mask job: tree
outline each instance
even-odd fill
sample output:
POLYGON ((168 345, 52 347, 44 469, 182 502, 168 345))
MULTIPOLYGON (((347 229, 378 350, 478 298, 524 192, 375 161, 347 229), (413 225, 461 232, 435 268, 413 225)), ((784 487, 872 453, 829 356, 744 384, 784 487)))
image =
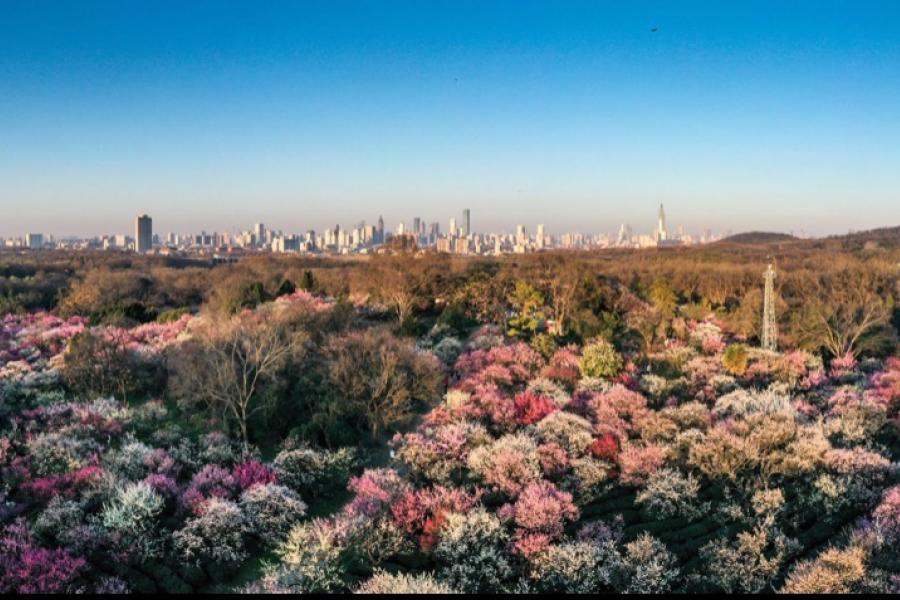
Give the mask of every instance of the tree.
POLYGON ((626 314, 626 321, 629 328, 640 338, 643 352, 648 354, 652 352, 655 341, 659 338, 660 331, 664 326, 665 322, 661 313, 652 307, 646 304, 633 306, 626 314))
POLYGON ((543 320, 543 312, 545 301, 543 296, 540 292, 525 281, 519 279, 515 285, 515 289, 508 299, 514 311, 514 315, 508 320, 508 332, 510 336, 525 337, 530 337, 537 331, 543 320))
POLYGON ((127 339, 125 334, 105 336, 86 330, 75 335, 70 341, 64 356, 62 375, 67 385, 77 393, 101 395, 119 395, 124 401, 128 394, 138 390, 151 388, 158 383, 159 366, 142 360, 127 347, 127 339))
POLYGON ((869 285, 846 276, 828 277, 824 291, 809 298, 805 310, 805 341, 810 345, 823 348, 833 356, 843 356, 849 353, 857 356, 863 352, 875 349, 892 338, 893 331, 890 325, 893 303, 889 295, 886 299, 869 285))
POLYGON ((551 333, 558 336, 565 335, 572 312, 582 286, 583 272, 582 265, 566 256, 561 256, 550 265, 551 272, 546 280, 546 286, 549 292, 551 313, 553 318, 553 327, 551 333))
POLYGON ((677 296, 668 281, 661 277, 657 277, 648 291, 648 298, 653 307, 658 311, 666 318, 670 318, 674 316, 677 303, 677 296))
POLYGON ((374 437, 383 431, 404 426, 410 423, 417 412, 426 408, 438 397, 443 376, 437 361, 433 356, 419 352, 414 345, 398 338, 385 329, 378 328, 348 334, 334 338, 327 343, 324 353, 331 404, 324 408, 340 419, 348 421, 359 429, 368 429, 374 437))
POLYGON ((723 365, 732 375, 740 376, 744 374, 748 366, 749 354, 747 347, 742 344, 731 344, 726 349, 723 356, 723 365))
POLYGON ((612 378, 619 374, 623 367, 623 362, 621 357, 616 351, 611 343, 601 338, 600 337, 584 347, 580 364, 580 369, 584 377, 612 378))
POLYGON ((245 455, 249 452, 248 420, 264 407, 261 401, 265 387, 275 382, 279 370, 290 358, 297 358, 302 351, 306 334, 295 329, 280 319, 261 314, 237 314, 231 321, 219 327, 208 327, 197 332, 194 342, 185 346, 176 364, 175 390, 177 395, 188 400, 201 399, 212 409, 220 411, 224 417, 233 419, 238 425, 245 455))
POLYGON ((313 273, 309 269, 304 270, 299 285, 300 289, 311 292, 313 291, 316 285, 316 282, 313 273))
POLYGON ((490 323, 500 326, 505 326, 507 315, 507 300, 510 294, 513 284, 508 272, 501 269, 499 262, 474 262, 469 265, 462 277, 462 282, 452 297, 452 301, 466 306, 470 315, 479 322, 490 323))
POLYGON ((258 281, 254 281, 245 284, 238 288, 236 292, 229 298, 226 307, 228 313, 233 314, 245 309, 250 309, 254 308, 266 300, 267 296, 263 284, 258 281))
POLYGON ((378 257, 371 262, 371 275, 368 279, 370 293, 387 304, 396 315, 398 323, 402 324, 412 317, 415 310, 420 309, 428 297, 429 265, 426 261, 407 254, 378 257))

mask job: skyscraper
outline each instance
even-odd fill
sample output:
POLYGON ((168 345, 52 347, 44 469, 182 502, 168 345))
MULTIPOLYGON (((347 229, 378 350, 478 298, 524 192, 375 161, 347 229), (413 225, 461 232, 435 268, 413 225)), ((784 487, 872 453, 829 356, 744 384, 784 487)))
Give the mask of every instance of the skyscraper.
POLYGON ((254 227, 254 234, 257 247, 265 245, 267 241, 266 230, 264 223, 257 223, 254 227))
POLYGON ((26 246, 30 249, 39 249, 43 247, 43 235, 40 233, 28 233, 25 240, 26 246))
POLYGON ((464 229, 463 234, 464 236, 468 236, 472 233, 471 229, 470 216, 470 209, 463 209, 463 225, 464 229))
POLYGON ((135 251, 139 253, 144 253, 150 251, 152 247, 152 220, 147 214, 142 214, 137 217, 135 223, 135 251))
POLYGON ((658 218, 657 241, 665 241, 667 238, 666 221, 664 209, 662 204, 660 204, 658 214, 658 218))
POLYGON ((455 218, 451 218, 449 222, 449 230, 448 232, 450 236, 455 236, 458 234, 456 220, 455 218))
POLYGON ((375 242, 380 244, 384 244, 384 221, 382 216, 379 216, 376 233, 376 237, 375 242))

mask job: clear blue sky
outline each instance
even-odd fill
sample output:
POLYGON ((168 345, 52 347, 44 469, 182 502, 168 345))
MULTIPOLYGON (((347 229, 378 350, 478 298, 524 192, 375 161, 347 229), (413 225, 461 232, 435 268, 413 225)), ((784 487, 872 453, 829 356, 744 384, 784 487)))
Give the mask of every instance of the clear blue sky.
POLYGON ((32 230, 62 235, 128 232, 136 212, 151 213, 156 231, 222 230, 263 221, 290 231, 374 220, 383 213, 389 226, 416 216, 442 224, 468 206, 477 231, 545 223, 549 231, 606 231, 625 221, 641 232, 652 228, 657 204, 664 201, 672 226, 683 224, 689 230, 802 230, 816 234, 900 224, 900 1, 714 1, 388 1, 201 2, 0 0, 0 237, 32 230))

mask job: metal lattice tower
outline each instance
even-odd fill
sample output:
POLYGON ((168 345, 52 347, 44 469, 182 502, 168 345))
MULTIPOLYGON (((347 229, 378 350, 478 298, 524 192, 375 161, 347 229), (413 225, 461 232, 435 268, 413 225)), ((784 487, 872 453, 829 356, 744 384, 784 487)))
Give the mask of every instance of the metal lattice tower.
POLYGON ((773 351, 777 350, 777 338, 778 334, 775 310, 774 281, 776 274, 775 270, 771 262, 764 274, 765 288, 762 330, 762 348, 773 351))

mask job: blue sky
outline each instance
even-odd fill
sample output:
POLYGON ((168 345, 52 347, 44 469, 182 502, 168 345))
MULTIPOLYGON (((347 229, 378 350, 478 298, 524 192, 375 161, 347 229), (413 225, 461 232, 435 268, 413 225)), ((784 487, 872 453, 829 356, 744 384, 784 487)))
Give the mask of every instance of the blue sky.
POLYGON ((692 231, 764 229, 818 234, 900 224, 900 2, 577 1, 563 2, 436 0, 400 1, 182 2, 0 0, 0 237, 40 231, 61 235, 129 231, 135 213, 151 213, 156 231, 228 230, 261 221, 292 231, 385 218, 389 226, 416 216, 442 224, 468 206, 476 231, 545 223, 550 231, 607 231, 626 221, 639 231, 652 229, 657 204, 664 201, 671 223, 692 231))

